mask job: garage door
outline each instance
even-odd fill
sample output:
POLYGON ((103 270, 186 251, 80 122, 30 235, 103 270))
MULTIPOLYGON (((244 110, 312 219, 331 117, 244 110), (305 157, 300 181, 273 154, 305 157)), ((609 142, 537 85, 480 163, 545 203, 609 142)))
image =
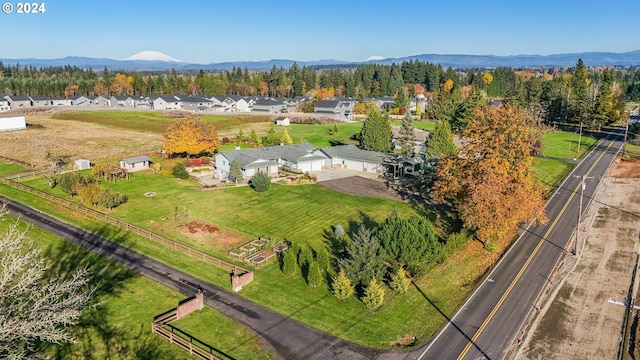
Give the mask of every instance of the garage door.
POLYGON ((322 170, 322 161, 315 161, 311 163, 312 169, 312 171, 317 171, 322 170))

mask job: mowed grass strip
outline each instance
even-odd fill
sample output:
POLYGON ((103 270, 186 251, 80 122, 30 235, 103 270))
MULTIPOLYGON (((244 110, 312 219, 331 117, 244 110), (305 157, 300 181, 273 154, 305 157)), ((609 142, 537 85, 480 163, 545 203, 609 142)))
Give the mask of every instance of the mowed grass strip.
POLYGON ((533 163, 530 169, 535 180, 542 185, 546 192, 549 193, 562 182, 571 170, 574 164, 559 160, 540 158, 534 158, 533 163))
POLYGON ((176 119, 166 116, 161 112, 146 112, 105 110, 103 111, 74 111, 58 113, 52 116, 53 119, 70 120, 97 124, 130 130, 147 131, 155 133, 161 133, 165 130, 169 123, 176 119))
POLYGON ((578 132, 553 131, 543 135, 542 142, 543 146, 542 153, 545 156, 568 159, 579 158, 583 157, 595 144, 598 140, 594 137, 583 133, 581 137, 578 132), (578 153, 578 143, 580 143, 580 148, 578 153))
MULTIPOLYGON (((78 342, 74 344, 51 345, 46 347, 46 353, 55 358, 119 358, 190 359, 187 352, 151 333, 150 324, 154 316, 176 307, 185 296, 146 278, 139 276, 101 256, 94 254, 36 227, 30 227, 29 238, 34 240, 51 266, 50 275, 63 277, 78 268, 88 265, 92 271, 92 282, 97 288, 96 302, 101 304, 96 308, 87 311, 78 326, 69 328, 78 342)), ((204 309, 188 316, 181 328, 196 337, 207 340, 208 344, 238 359, 266 359, 271 358, 260 349, 252 333, 210 307, 204 309), (212 331, 217 335, 213 337, 209 336, 212 331)), ((11 222, 16 221, 15 217, 7 216, 0 221, 0 231, 4 231, 11 222)), ((22 222, 21 227, 27 226, 22 222)))
POLYGON ((0 161, 0 176, 5 176, 16 173, 28 170, 30 170, 25 167, 17 164, 0 161))

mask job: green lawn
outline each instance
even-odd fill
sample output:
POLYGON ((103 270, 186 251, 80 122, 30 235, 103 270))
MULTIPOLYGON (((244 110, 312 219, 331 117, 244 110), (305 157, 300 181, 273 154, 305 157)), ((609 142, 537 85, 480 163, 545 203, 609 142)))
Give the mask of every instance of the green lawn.
MULTIPOLYGON (((90 266, 96 291, 98 307, 87 312, 83 317, 80 325, 70 328, 78 342, 74 344, 48 345, 45 352, 54 358, 79 358, 102 359, 112 358, 165 359, 190 359, 187 352, 152 334, 150 330, 150 323, 154 316, 176 307, 184 296, 155 282, 135 274, 105 258, 82 249, 47 232, 34 227, 30 229, 29 237, 35 241, 51 264, 50 273, 56 276, 63 276, 82 266, 90 266)), ((194 313, 185 318, 179 327, 184 330, 237 359, 265 359, 269 358, 260 348, 250 332, 213 309, 206 307, 202 311, 194 313), (209 336, 214 328, 217 328, 215 337, 209 336)), ((0 223, 1 232, 15 218, 7 217, 0 223)))
POLYGON ((28 170, 26 167, 17 164, 0 161, 0 176, 4 176, 15 173, 28 170))
POLYGON ((583 133, 581 138, 578 133, 554 131, 543 135, 542 141, 543 147, 543 155, 546 156, 570 159, 583 157, 598 140, 594 137, 583 133), (578 148, 578 142, 580 142, 580 149, 579 153, 577 152, 578 148))
POLYGON ((540 158, 535 158, 530 169, 533 175, 533 178, 542 185, 547 193, 549 193, 562 182, 569 172, 571 171, 573 164, 559 160, 540 158))
POLYGON ((59 113, 52 116, 54 119, 69 120, 105 125, 130 130, 147 131, 157 133, 162 133, 168 125, 174 119, 166 116, 161 112, 145 112, 105 110, 103 111, 77 111, 59 113))
POLYGON ((640 146, 627 143, 626 145, 625 143, 625 153, 626 151, 625 157, 628 158, 636 159, 640 159, 640 146))

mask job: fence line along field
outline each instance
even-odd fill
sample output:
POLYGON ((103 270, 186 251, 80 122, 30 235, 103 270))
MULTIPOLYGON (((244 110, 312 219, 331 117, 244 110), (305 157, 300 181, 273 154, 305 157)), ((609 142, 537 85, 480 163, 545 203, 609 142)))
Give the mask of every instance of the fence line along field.
POLYGON ((89 123, 73 121, 52 119, 51 117, 42 115, 26 116, 27 126, 26 130, 8 132, 0 132, 0 155, 6 156, 38 165, 44 165, 47 152, 56 155, 69 155, 71 159, 84 158, 94 161, 103 159, 116 160, 123 157, 137 155, 143 153, 157 151, 161 148, 162 142, 161 135, 154 133, 121 129, 115 130, 111 127, 89 123))

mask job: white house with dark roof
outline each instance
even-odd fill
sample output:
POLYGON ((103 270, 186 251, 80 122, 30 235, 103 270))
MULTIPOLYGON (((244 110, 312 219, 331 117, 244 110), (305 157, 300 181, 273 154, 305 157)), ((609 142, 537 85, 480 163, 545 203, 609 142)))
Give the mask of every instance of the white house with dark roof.
POLYGON ((53 104, 52 103, 50 98, 45 96, 32 96, 30 97, 31 99, 32 107, 39 107, 50 106, 53 104))
POLYGON ((138 171, 142 170, 149 169, 151 163, 151 159, 146 155, 137 156, 126 158, 120 160, 120 168, 124 169, 130 172, 138 171))
POLYGON ((32 102, 30 97, 26 96, 16 95, 9 95, 5 97, 8 101, 11 109, 23 108, 32 106, 32 102))
POLYGON ((115 95, 110 97, 109 102, 109 103, 111 107, 125 108, 131 109, 135 107, 134 103, 134 99, 130 96, 126 95, 115 95))
POLYGON ((243 179, 248 180, 257 172, 263 172, 272 177, 277 177, 279 168, 281 167, 302 172, 313 171, 317 171, 322 169, 327 159, 325 155, 321 152, 316 150, 314 146, 308 143, 298 144, 274 146, 260 148, 242 149, 221 152, 216 155, 216 174, 219 179, 229 179, 231 163, 235 161, 239 164, 243 175, 243 179))
POLYGON ((5 94, 0 94, 0 111, 3 111, 10 110, 10 104, 8 99, 7 99, 5 94))
POLYGON ((71 98, 58 97, 54 97, 52 98, 51 99, 51 105, 56 106, 72 106, 73 104, 73 99, 71 98))
POLYGON ((326 168, 339 168, 357 171, 382 174, 386 172, 386 168, 385 164, 391 162, 395 155, 381 152, 363 150, 354 145, 340 145, 320 149, 320 151, 326 155, 327 159, 325 165, 326 168))
POLYGON ((135 108, 140 109, 150 109, 151 107, 150 101, 149 97, 139 96, 134 96, 133 98, 134 106, 135 108))
POLYGON ((258 98, 254 103, 251 111, 260 114, 281 114, 287 112, 287 105, 280 100, 272 98, 258 98))
POLYGON ((321 116, 325 116, 333 119, 342 121, 351 120, 353 117, 353 110, 357 101, 349 99, 328 100, 324 100, 319 100, 314 107, 314 114, 321 116))
POLYGON ((91 106, 98 107, 108 107, 110 104, 110 100, 102 96, 90 96, 89 98, 91 102, 91 106))
POLYGON ((74 106, 91 106, 91 99, 85 96, 75 96, 71 98, 73 107, 74 106))
POLYGON ((153 109, 160 110, 169 110, 182 109, 182 104, 180 100, 174 96, 158 96, 157 98, 153 99, 152 104, 153 102, 153 109))

